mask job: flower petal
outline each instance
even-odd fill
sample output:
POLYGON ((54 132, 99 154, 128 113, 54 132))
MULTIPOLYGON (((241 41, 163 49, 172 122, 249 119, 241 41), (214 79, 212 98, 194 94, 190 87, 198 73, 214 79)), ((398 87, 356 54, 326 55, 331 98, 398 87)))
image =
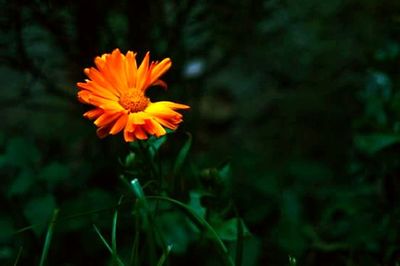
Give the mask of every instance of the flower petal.
POLYGON ((152 135, 159 137, 166 134, 166 130, 156 121, 152 118, 146 120, 145 123, 144 127, 147 132, 152 135))
POLYGON ((125 127, 124 134, 124 140, 127 142, 132 142, 136 139, 134 134, 133 132, 129 132, 125 127))
POLYGON ((137 128, 136 126, 134 133, 136 138, 142 140, 144 140, 148 138, 147 135, 142 128, 143 127, 138 126, 137 128))
POLYGON ((129 89, 130 88, 132 88, 136 86, 137 65, 136 62, 135 56, 137 55, 132 52, 132 51, 128 51, 126 55, 125 65, 127 80, 129 89))
POLYGON ((145 85, 147 81, 148 77, 149 61, 150 55, 148 51, 138 69, 137 74, 136 84, 136 88, 140 90, 146 90, 145 85))
POLYGON ((112 135, 114 135, 118 133, 123 129, 125 128, 128 120, 128 114, 122 114, 114 124, 111 129, 109 133, 112 135))
POLYGON ((109 131, 110 127, 108 126, 104 126, 106 127, 102 127, 98 128, 96 132, 99 138, 102 139, 109 135, 109 131))
POLYGON ((102 87, 107 88, 110 90, 112 90, 114 94, 120 96, 120 94, 118 90, 103 76, 103 74, 96 69, 92 67, 90 68, 86 68, 84 71, 87 76, 94 82, 98 84, 102 87))
POLYGON ((83 116, 91 120, 98 118, 98 117, 104 113, 104 110, 99 108, 95 108, 97 109, 93 109, 83 114, 83 116))
POLYGON ((155 66, 151 69, 149 85, 150 83, 150 85, 157 81, 161 75, 162 75, 171 67, 172 63, 170 58, 165 58, 159 63, 155 64, 155 66))
POLYGON ((80 82, 76 83, 78 84, 76 85, 82 89, 87 90, 96 95, 104 98, 116 101, 119 99, 117 95, 113 93, 113 91, 106 89, 98 84, 94 82, 88 80, 86 83, 80 82))
POLYGON ((95 125, 99 127, 103 127, 108 125, 114 122, 120 115, 121 117, 121 113, 119 112, 114 113, 110 112, 105 112, 97 118, 94 122, 95 125))

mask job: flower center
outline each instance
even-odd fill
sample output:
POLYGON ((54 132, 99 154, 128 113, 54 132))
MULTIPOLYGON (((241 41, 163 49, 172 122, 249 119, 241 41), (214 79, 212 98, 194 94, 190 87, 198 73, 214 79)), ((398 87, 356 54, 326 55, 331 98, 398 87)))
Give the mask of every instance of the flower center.
POLYGON ((144 92, 136 89, 133 89, 133 90, 121 95, 119 102, 120 105, 131 112, 138 112, 142 111, 147 107, 150 102, 149 98, 147 98, 144 94, 144 92))

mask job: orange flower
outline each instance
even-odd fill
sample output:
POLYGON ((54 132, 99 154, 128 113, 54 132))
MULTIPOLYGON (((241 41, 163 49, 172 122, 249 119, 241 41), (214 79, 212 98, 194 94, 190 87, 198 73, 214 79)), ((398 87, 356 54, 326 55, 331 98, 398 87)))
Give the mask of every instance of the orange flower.
POLYGON ((90 78, 85 80, 87 82, 78 82, 77 85, 79 87, 78 98, 82 103, 89 104, 96 107, 82 115, 89 119, 94 120, 94 124, 98 127, 97 133, 100 138, 103 138, 110 134, 115 135, 123 130, 124 134, 124 138, 126 142, 131 142, 137 139, 147 139, 149 134, 159 137, 166 134, 165 127, 175 131, 182 119, 182 115, 174 110, 191 108, 189 106, 168 101, 152 102, 145 94, 146 90, 151 86, 158 85, 166 88, 166 83, 159 79, 171 66, 171 61, 168 57, 159 62, 149 62, 150 58, 149 52, 147 52, 141 64, 138 68, 134 52, 128 51, 125 55, 120 52, 119 49, 115 49, 111 54, 104 54, 94 60, 96 67, 87 68, 83 71, 90 78))

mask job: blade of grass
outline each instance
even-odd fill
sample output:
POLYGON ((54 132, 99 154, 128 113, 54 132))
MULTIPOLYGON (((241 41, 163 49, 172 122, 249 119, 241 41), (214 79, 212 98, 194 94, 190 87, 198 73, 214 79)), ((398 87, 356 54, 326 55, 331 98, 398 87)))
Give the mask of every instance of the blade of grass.
POLYGON ((166 251, 167 252, 164 252, 157 264, 157 266, 161 266, 164 265, 165 262, 170 253, 170 252, 172 249, 172 245, 168 245, 168 247, 166 251))
POLYGON ((190 220, 202 231, 204 230, 208 231, 211 235, 219 250, 223 256, 224 261, 225 265, 233 266, 234 264, 227 248, 217 233, 209 223, 204 219, 196 214, 190 207, 185 204, 181 202, 167 197, 159 196, 147 196, 148 199, 156 200, 160 200, 168 202, 172 204, 185 213, 190 220))
POLYGON ((115 256, 115 260, 118 265, 123 266, 124 264, 121 260, 113 251, 113 250, 99 230, 96 225, 93 224, 94 229, 105 246, 111 254, 113 256, 115 256))
MULTIPOLYGON (((114 212, 112 228, 112 247, 115 252, 116 252, 117 247, 116 246, 116 235, 117 227, 118 213, 118 209, 116 208, 114 212)), ((121 196, 118 202, 118 205, 116 206, 121 206, 122 202, 123 196, 121 196)))
POLYGON ((23 248, 22 245, 19 249, 17 256, 14 263, 14 266, 17 266, 18 263, 22 253, 23 248))
POLYGON ((236 247, 235 266, 241 266, 242 264, 243 249, 243 245, 244 233, 243 224, 242 220, 238 217, 237 218, 237 236, 236 247))
POLYGON ((46 261, 50 245, 53 233, 54 227, 59 211, 58 209, 55 209, 53 212, 52 218, 49 224, 45 239, 40 261, 39 266, 44 266, 46 261))
MULTIPOLYGON (((102 213, 100 212, 110 211, 115 209, 121 206, 131 203, 135 201, 129 200, 122 203, 112 206, 95 210, 87 211, 79 213, 73 214, 56 219, 58 220, 56 221, 60 222, 81 217, 93 214, 102 213)), ((43 223, 37 223, 22 228, 14 232, 14 234, 18 234, 32 229, 39 226, 43 225, 43 223)))
MULTIPOLYGON (((111 242, 112 246, 113 261, 116 262, 117 248, 116 235, 117 227, 118 213, 118 209, 115 209, 114 216, 113 215, 112 232, 112 239, 111 237, 112 244, 111 242)), ((121 204, 123 197, 122 195, 119 200, 118 204, 121 204)))
POLYGON ((149 243, 150 255, 151 253, 150 260, 153 261, 154 259, 154 263, 151 263, 151 266, 155 264, 155 253, 156 249, 155 245, 156 235, 161 243, 164 253, 167 253, 168 247, 164 238, 161 230, 155 220, 151 212, 146 198, 143 190, 138 179, 133 179, 131 182, 131 188, 138 200, 139 208, 141 207, 145 226, 148 240, 150 244, 149 243))
MULTIPOLYGON (((132 247, 132 251, 129 264, 130 265, 138 266, 139 265, 138 256, 138 246, 140 238, 140 222, 139 215, 135 215, 135 235, 133 245, 132 247)), ((135 209, 137 209, 137 203, 135 206, 135 209)))

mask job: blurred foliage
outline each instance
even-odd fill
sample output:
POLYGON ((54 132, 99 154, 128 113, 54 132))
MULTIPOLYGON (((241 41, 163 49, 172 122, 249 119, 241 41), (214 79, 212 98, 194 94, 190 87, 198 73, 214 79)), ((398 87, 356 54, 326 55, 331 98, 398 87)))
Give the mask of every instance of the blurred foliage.
MULTIPOLYGON (((0 174, 2 178, 0 220, 0 264, 9 265, 18 259, 21 266, 39 263, 48 223, 55 208, 60 209, 47 260, 50 265, 111 265, 111 257, 91 225, 96 225, 105 236, 110 236, 114 212, 121 196, 130 194, 118 177, 139 178, 148 195, 163 192, 191 206, 199 216, 207 218, 234 252, 234 241, 238 233, 238 215, 244 222, 243 265, 394 265, 400 262, 400 88, 400 2, 371 0, 357 1, 278 0, 164 1, 44 1, 2 1, 1 5, 0 64, 0 121, 0 174), (168 92, 154 89, 149 92, 152 99, 166 99, 189 104, 192 108, 178 131, 163 138, 139 144, 126 145, 120 136, 97 140, 94 126, 81 115, 88 108, 77 103, 75 83, 84 79, 83 68, 92 65, 93 57, 117 48, 137 51, 140 58, 149 50, 153 59, 172 58, 173 66, 165 78, 169 85, 168 92)), ((220 265, 204 235, 194 229, 181 213, 161 203, 157 220, 167 239, 175 244, 169 256, 172 265, 220 265)), ((135 235, 130 204, 118 207, 118 246, 129 249, 135 235)), ((131 251, 121 250, 123 257, 131 251)))

